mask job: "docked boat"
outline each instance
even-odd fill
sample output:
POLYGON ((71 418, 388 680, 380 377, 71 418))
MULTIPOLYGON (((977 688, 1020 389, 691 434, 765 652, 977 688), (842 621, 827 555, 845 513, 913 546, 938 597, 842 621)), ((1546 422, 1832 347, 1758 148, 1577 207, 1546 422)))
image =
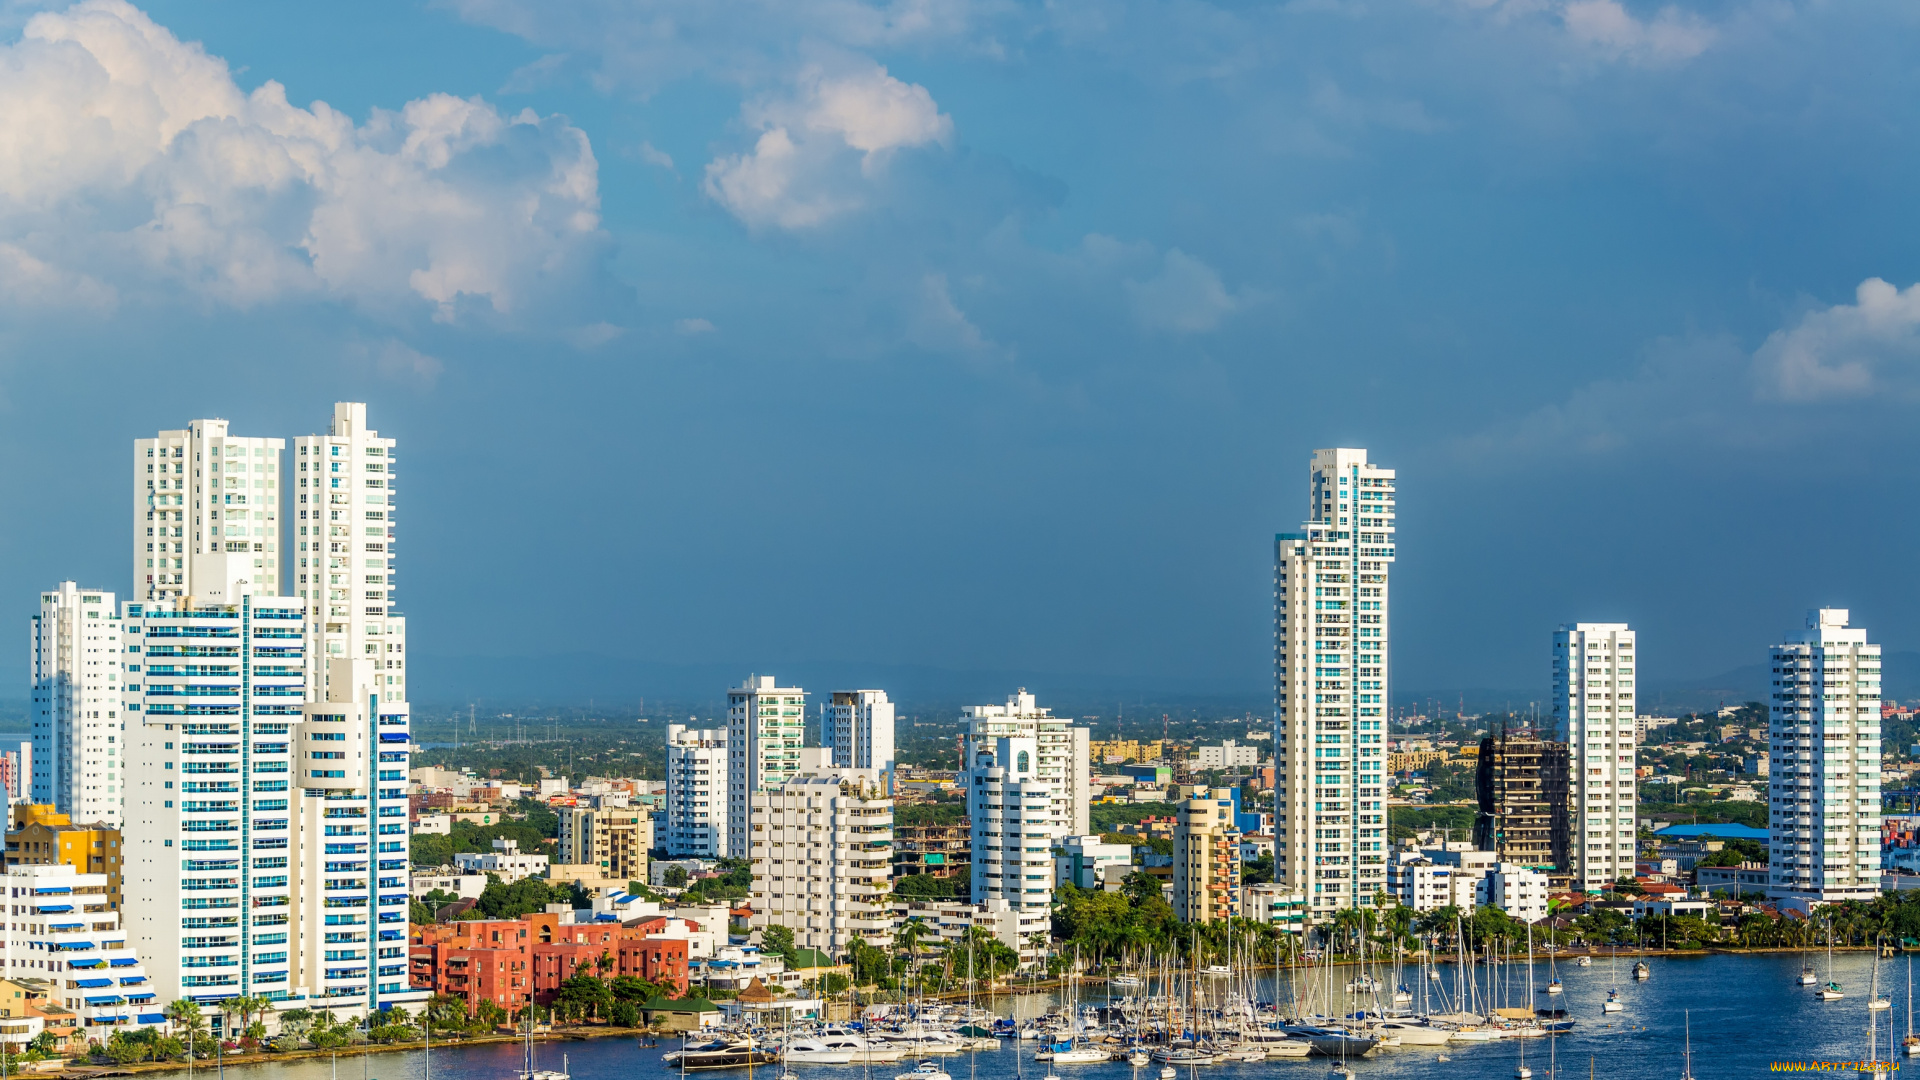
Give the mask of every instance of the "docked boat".
POLYGON ((850 1065, 854 1060, 854 1051, 844 1046, 832 1047, 824 1040, 816 1038, 803 1038, 787 1043, 781 1052, 784 1060, 791 1063, 850 1065))
POLYGON ((1261 1049, 1265 1057, 1272 1058, 1303 1057, 1308 1055, 1312 1049, 1309 1043, 1289 1036, 1286 1032, 1271 1028, 1260 1028, 1247 1032, 1244 1036, 1243 1046, 1261 1049))
POLYGON ((1049 1061, 1055 1064, 1086 1064, 1105 1063, 1112 1060, 1111 1052, 1104 1048, 1088 1044, 1075 1045, 1068 1043, 1060 1043, 1035 1053, 1034 1058, 1038 1061, 1049 1061))
POLYGON ((1363 975, 1358 978, 1350 981, 1346 985, 1346 992, 1350 994, 1361 994, 1378 992, 1381 988, 1381 984, 1371 976, 1363 975))
POLYGON ((1110 979, 1109 984, 1116 987, 1125 988, 1138 988, 1144 985, 1143 980, 1138 976, 1130 974, 1121 974, 1110 979))
POLYGON ((1224 977, 1232 975, 1232 969, 1227 965, 1216 964, 1209 965, 1202 969, 1203 974, 1213 977, 1224 977))
POLYGON ((1373 1035, 1341 1028, 1302 1025, 1286 1025, 1283 1029, 1288 1035, 1307 1041, 1314 1052, 1327 1056, 1352 1058, 1364 1056, 1374 1051, 1380 1043, 1380 1039, 1373 1035))
POLYGON ((747 1042, 722 1041, 663 1055, 662 1061, 686 1072, 717 1070, 778 1064, 779 1052, 754 1046, 747 1042))
POLYGON ((1407 1046, 1442 1046, 1450 1041, 1451 1031, 1408 1019, 1387 1019, 1375 1025, 1372 1031, 1384 1038, 1391 1037, 1394 1045, 1407 1046))
POLYGON ((1184 1046, 1177 1045, 1156 1050, 1154 1057, 1170 1068, 1189 1066, 1210 1065, 1214 1060, 1213 1054, 1190 1045, 1184 1046))
POLYGON ((1151 1054, 1143 1048, 1137 1046, 1128 1053, 1126 1060, 1129 1065, 1135 1068, 1147 1066, 1151 1061, 1151 1054))
POLYGON ((1159 1071, 1158 1076, 1158 1080, 1175 1080, 1178 1074, 1176 1068, 1170 1065, 1165 1065, 1159 1071))
POLYGON ((922 1060, 913 1071, 896 1075, 894 1080, 952 1080, 951 1076, 935 1062, 931 1060, 922 1060))
POLYGON ((802 1041, 811 1044, 810 1048, 824 1053, 845 1053, 849 1055, 848 1062, 854 1064, 881 1064, 898 1062, 906 1052, 903 1048, 878 1042, 870 1043, 862 1036, 836 1026, 802 1041))

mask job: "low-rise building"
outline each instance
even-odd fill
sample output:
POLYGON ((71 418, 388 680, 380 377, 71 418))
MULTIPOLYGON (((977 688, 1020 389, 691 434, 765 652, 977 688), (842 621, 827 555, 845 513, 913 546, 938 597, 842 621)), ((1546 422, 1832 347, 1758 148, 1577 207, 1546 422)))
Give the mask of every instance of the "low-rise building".
POLYGON ((1529 923, 1543 920, 1548 914, 1549 875, 1539 870, 1501 861, 1476 884, 1476 904, 1497 907, 1511 917, 1529 923))
POLYGON ((12 808, 12 825, 6 835, 5 866, 65 864, 84 874, 103 874, 107 878, 109 903, 115 911, 122 907, 122 832, 106 823, 76 825, 52 805, 20 804, 12 808))
POLYGON ((1103 842, 1098 835, 1066 836, 1060 840, 1059 853, 1055 855, 1055 886, 1071 883, 1081 889, 1092 890, 1102 888, 1106 867, 1119 867, 1123 875, 1132 865, 1132 846, 1128 844, 1111 844, 1103 842))
POLYGON ((1290 890, 1280 883, 1261 883, 1242 887, 1242 917, 1276 926, 1287 932, 1300 933, 1306 927, 1309 908, 1306 893, 1290 890))
POLYGON ((0 879, 8 904, 8 920, 0 923, 0 972, 12 980, 46 980, 48 1001, 69 1011, 77 1027, 98 1039, 106 1037, 96 1029, 152 1027, 165 1024, 164 1007, 135 950, 129 946, 119 911, 110 904, 108 878, 105 873, 81 873, 67 863, 11 866, 0 879))
POLYGON ((1261 760, 1258 747, 1239 745, 1233 740, 1224 740, 1220 746, 1199 746, 1195 748, 1194 767, 1201 770, 1226 769, 1258 766, 1261 760))
POLYGON ((645 880, 648 854, 654 843, 651 813, 629 806, 602 805, 597 807, 560 808, 556 862, 572 865, 593 865, 599 868, 601 877, 619 881, 645 880))
POLYGON ((547 855, 520 852, 517 841, 509 838, 495 838, 491 843, 492 851, 484 853, 462 852, 454 856, 456 865, 463 873, 496 876, 503 882, 510 883, 529 877, 546 876, 550 861, 547 855))
POLYGON ((1769 864, 1762 862, 1744 862, 1736 866, 1695 866, 1695 887, 1709 895, 1723 895, 1737 897, 1750 893, 1764 894, 1769 884, 1769 864))

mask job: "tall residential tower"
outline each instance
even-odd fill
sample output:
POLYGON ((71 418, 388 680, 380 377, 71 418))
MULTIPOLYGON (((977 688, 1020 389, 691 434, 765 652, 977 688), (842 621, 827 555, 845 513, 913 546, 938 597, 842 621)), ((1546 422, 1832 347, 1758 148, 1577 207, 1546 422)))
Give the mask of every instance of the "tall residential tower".
POLYGON ((1559 626, 1553 642, 1554 738, 1567 744, 1570 771, 1568 836, 1571 887, 1596 894, 1616 880, 1634 877, 1636 812, 1635 633, 1623 623, 1575 623, 1559 626))
POLYGON ((1389 663, 1389 576, 1395 556, 1395 473, 1370 464, 1365 449, 1322 449, 1311 456, 1309 514, 1299 531, 1276 536, 1275 600, 1276 746, 1276 880, 1306 895, 1310 917, 1321 920, 1338 909, 1372 905, 1374 895, 1386 888, 1385 744, 1389 663))
POLYGON ((833 691, 830 705, 822 714, 821 746, 832 750, 832 763, 837 768, 871 769, 884 774, 893 768, 895 707, 882 690, 833 691))
POLYGON ((133 479, 133 599, 144 601, 182 598, 196 594, 191 556, 218 553, 248 556, 248 583, 254 595, 280 596, 282 547, 281 457, 284 439, 230 436, 226 419, 197 419, 181 430, 166 431, 134 442, 133 479))
POLYGON ((80 588, 69 580, 41 595, 39 613, 30 620, 31 715, 32 802, 53 806, 75 820, 120 826, 126 750, 121 717, 121 622, 112 591, 80 588))
POLYGON ((1864 629, 1849 628, 1847 609, 1821 609, 1808 614, 1806 628, 1772 649, 1771 656, 1769 898, 1831 902, 1876 899, 1880 890, 1880 721, 1881 647, 1868 642, 1864 629))
POLYGON ((726 854, 731 858, 749 859, 752 801, 754 794, 779 790, 799 771, 805 720, 805 690, 779 687, 776 678, 754 676, 728 692, 726 854))
POLYGON ((975 902, 1005 902, 1011 910, 1049 910, 1054 884, 1052 849, 1059 838, 1087 833, 1090 812, 1089 729, 1073 726, 1071 719, 1053 717, 1050 710, 1037 707, 1036 698, 1022 687, 1004 706, 970 706, 963 711, 970 721, 962 773, 972 831, 971 899, 975 902))

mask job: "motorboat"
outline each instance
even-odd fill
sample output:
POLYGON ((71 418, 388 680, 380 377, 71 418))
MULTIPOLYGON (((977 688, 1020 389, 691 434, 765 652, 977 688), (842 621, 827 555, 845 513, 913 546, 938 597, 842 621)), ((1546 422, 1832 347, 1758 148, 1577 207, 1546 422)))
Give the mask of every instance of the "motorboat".
POLYGON ((1441 1046, 1449 1042, 1452 1033, 1448 1030, 1409 1020, 1391 1019, 1376 1024, 1371 1030, 1383 1036, 1397 1037, 1397 1046, 1441 1046))
POLYGON ((803 1041, 816 1044, 821 1052, 832 1053, 848 1053, 848 1063, 858 1064, 891 1063, 899 1061, 907 1052, 904 1048, 880 1042, 870 1043, 862 1036, 835 1026, 803 1041))
POLYGON ((1632 970, 1632 975, 1635 980, 1645 980, 1650 978, 1651 974, 1650 966, 1643 960, 1636 962, 1632 970))
POLYGON ((1305 1041, 1291 1037, 1284 1031, 1272 1028, 1261 1028, 1247 1032, 1243 1037, 1243 1046, 1261 1049, 1266 1058, 1305 1057, 1311 1052, 1312 1046, 1305 1041))
POLYGON ((1144 985, 1143 980, 1138 976, 1130 974, 1122 974, 1113 977, 1108 981, 1111 986, 1123 988, 1137 988, 1144 985))
POLYGON ((854 1059, 853 1050, 844 1046, 831 1047, 824 1040, 816 1038, 802 1038, 786 1044, 782 1051, 782 1058, 789 1063, 829 1064, 843 1065, 852 1063, 854 1059))
POLYGON ((1283 1030, 1288 1034, 1307 1041, 1314 1052, 1327 1056, 1351 1058, 1364 1056, 1374 1051, 1381 1041, 1373 1035, 1341 1028, 1301 1024, 1284 1026, 1283 1030))
POLYGON ((1592 959, 1590 955, 1581 955, 1574 958, 1573 962, 1575 966, 1583 968, 1592 966, 1592 959))
POLYGON ((1188 1045, 1176 1045, 1158 1050, 1154 1053, 1155 1059, 1170 1067, 1208 1065, 1213 1063, 1213 1055, 1207 1051, 1188 1045))
POLYGON ((1035 1052, 1035 1060, 1050 1061, 1055 1064, 1084 1064, 1105 1063, 1112 1060, 1112 1055, 1107 1049, 1089 1044, 1072 1045, 1063 1043, 1054 1045, 1050 1052, 1046 1051, 1035 1052))
POLYGON ((740 1068, 757 1065, 777 1064, 780 1056, 777 1051, 754 1046, 744 1041, 722 1041, 663 1055, 662 1061, 686 1072, 740 1068))
POLYGON ((922 1060, 913 1071, 901 1074, 897 1074, 894 1080, 952 1080, 951 1076, 935 1062, 931 1060, 922 1060))
POLYGON ((1232 970, 1229 966, 1220 964, 1207 965, 1202 969, 1203 974, 1213 977, 1226 977, 1232 975, 1232 970))

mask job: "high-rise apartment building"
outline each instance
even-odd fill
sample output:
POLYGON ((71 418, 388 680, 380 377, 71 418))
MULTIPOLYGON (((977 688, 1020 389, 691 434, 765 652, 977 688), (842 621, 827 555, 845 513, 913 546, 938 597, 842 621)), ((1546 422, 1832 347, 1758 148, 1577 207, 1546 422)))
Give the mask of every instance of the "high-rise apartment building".
POLYGON ((663 818, 663 836, 656 839, 670 857, 717 857, 726 854, 729 761, 726 729, 699 729, 677 724, 669 724, 666 739, 666 794, 663 818))
POLYGON ((281 528, 281 458, 285 445, 284 439, 231 436, 225 419, 192 420, 186 429, 159 432, 154 438, 135 440, 133 467, 133 598, 145 601, 195 596, 192 555, 220 553, 248 556, 250 589, 258 595, 279 596, 283 532, 281 528))
POLYGON ((325 700, 330 661, 346 658, 371 660, 374 682, 385 701, 407 701, 405 623, 396 606, 397 441, 368 428, 364 403, 336 402, 327 434, 294 438, 289 470, 291 543, 287 563, 288 593, 308 601, 307 682, 312 700, 325 700))
POLYGON ((1276 873, 1278 882, 1307 895, 1312 919, 1322 920, 1338 909, 1372 905, 1374 895, 1386 887, 1385 735, 1389 694, 1389 577, 1395 557, 1395 473, 1372 465, 1364 449, 1322 449, 1311 456, 1309 516, 1298 532, 1276 535, 1275 601, 1276 745, 1276 873))
POLYGON ((1197 794, 1180 804, 1174 837, 1173 904, 1176 916, 1183 922, 1198 923, 1228 920, 1239 913, 1241 897, 1241 834, 1235 823, 1235 804, 1232 789, 1220 788, 1197 794))
POLYGON ((805 690, 779 687, 774 676, 753 676, 728 693, 728 744, 727 834, 726 854, 733 858, 750 858, 749 836, 753 794, 778 789, 799 772, 805 724, 805 690))
POLYGON ((629 881, 645 881, 647 877, 647 854, 653 842, 651 818, 645 810, 630 806, 576 807, 560 807, 556 862, 569 865, 597 867, 601 878, 629 881))
POLYGON ((817 949, 833 957, 843 956, 855 937, 879 948, 890 944, 893 922, 885 900, 889 892, 893 807, 872 769, 835 769, 789 778, 777 789, 754 793, 750 853, 754 880, 752 896, 753 925, 760 930, 776 924, 792 929, 797 946, 817 949))
POLYGON ((70 580, 41 595, 39 611, 30 622, 30 697, 33 755, 42 764, 33 777, 32 799, 77 818, 117 826, 120 822, 126 745, 121 737, 121 622, 113 591, 81 588, 70 580))
POLYGON ((831 750, 833 765, 840 768, 872 769, 883 773, 892 770, 894 752, 895 706, 881 690, 833 691, 830 705, 822 714, 821 746, 831 750))
POLYGON ((1476 849, 1496 853, 1500 861, 1541 871, 1551 877, 1564 877, 1569 870, 1569 753, 1566 743, 1535 738, 1531 731, 1514 732, 1504 729, 1480 742, 1476 780, 1478 813, 1473 830, 1476 849))
POLYGON ((968 706, 964 711, 969 720, 962 779, 966 785, 972 849, 971 898, 977 902, 1005 902, 1010 909, 1049 908, 1053 893, 1052 848, 1056 838, 1087 833, 1091 805, 1088 728, 1075 728, 1070 719, 1053 717, 1050 710, 1037 707, 1036 698, 1022 687, 1004 706, 968 706))
POLYGON ((1881 728, 1880 723, 1881 647, 1868 642, 1865 629, 1850 628, 1847 609, 1822 609, 1809 613, 1805 629, 1771 650, 1770 767, 1769 897, 1830 903, 1852 899, 1871 900, 1879 895, 1881 816, 1880 785, 1881 728))
POLYGON ((1634 631, 1623 623, 1573 623, 1559 626, 1553 640, 1553 721, 1555 738, 1567 744, 1570 772, 1568 818, 1571 887, 1596 894, 1616 880, 1634 877, 1637 800, 1635 769, 1638 737, 1635 710, 1636 643, 1634 631))

